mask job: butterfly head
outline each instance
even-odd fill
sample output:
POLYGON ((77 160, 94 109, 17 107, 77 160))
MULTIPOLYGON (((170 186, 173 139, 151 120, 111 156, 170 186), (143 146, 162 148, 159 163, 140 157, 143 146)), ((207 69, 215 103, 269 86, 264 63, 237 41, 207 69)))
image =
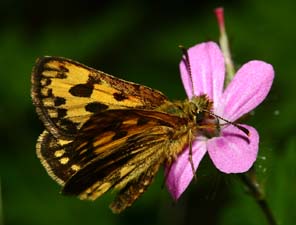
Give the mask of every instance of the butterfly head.
POLYGON ((216 116, 215 118, 213 111, 212 113, 213 107, 213 102, 206 96, 208 95, 202 95, 198 96, 194 96, 190 101, 190 103, 188 109, 188 113, 192 119, 196 129, 195 134, 205 136, 209 138, 212 137, 219 136, 220 132, 220 125, 219 120, 216 116))

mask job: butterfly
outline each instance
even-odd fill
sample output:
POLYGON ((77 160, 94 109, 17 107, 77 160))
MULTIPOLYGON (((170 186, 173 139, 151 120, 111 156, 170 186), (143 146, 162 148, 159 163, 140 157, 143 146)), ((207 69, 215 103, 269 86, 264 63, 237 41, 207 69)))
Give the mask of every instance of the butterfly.
MULTIPOLYGON (((219 120, 212 112, 212 101, 205 95, 196 96, 182 101, 171 101, 161 92, 142 85, 120 79, 66 58, 45 56, 37 59, 31 78, 32 83, 31 96, 37 112, 45 127, 37 142, 36 148, 38 157, 48 173, 57 183, 61 185, 63 194, 77 196, 81 199, 95 200, 111 189, 117 191, 117 195, 109 207, 115 213, 119 213, 133 204, 136 199, 143 194, 150 184, 161 166, 169 167, 183 150, 189 145, 191 155, 191 146, 194 139, 199 136, 206 134, 208 129, 219 130, 219 120)), ((189 58, 184 57, 186 64, 190 70, 189 58)), ((189 154, 189 162, 193 167, 193 163, 189 154)))

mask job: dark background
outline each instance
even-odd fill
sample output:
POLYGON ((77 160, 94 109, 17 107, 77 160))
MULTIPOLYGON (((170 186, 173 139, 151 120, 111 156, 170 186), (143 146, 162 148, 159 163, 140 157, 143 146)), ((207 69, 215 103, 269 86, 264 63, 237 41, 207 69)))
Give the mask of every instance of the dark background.
POLYGON ((274 65, 276 76, 271 92, 263 104, 252 114, 247 123, 256 127, 261 134, 260 151, 256 166, 260 181, 265 188, 267 198, 273 211, 281 224, 295 224, 296 219, 295 208, 296 172, 295 168, 296 150, 295 66, 296 6, 293 1, 284 0, 278 1, 248 0, 219 1, 90 1, 68 1, 6 0, 0 2, 0 106, 1 146, 0 167, 1 175, 0 222, 6 225, 101 224, 177 224, 231 225, 238 224, 246 225, 267 224, 259 208, 236 176, 219 174, 208 159, 204 160, 198 173, 198 179, 191 184, 178 202, 174 203, 166 189, 161 187, 164 181, 163 172, 159 173, 153 185, 132 207, 120 215, 113 215, 107 206, 114 196, 109 194, 94 202, 81 201, 75 198, 65 197, 59 194, 59 187, 46 173, 35 154, 35 142, 44 127, 38 119, 30 98, 30 74, 36 57, 46 55, 61 56, 73 59, 122 78, 146 85, 162 91, 171 99, 184 99, 185 95, 179 76, 178 66, 181 55, 178 45, 182 44, 188 47, 200 42, 211 40, 217 41, 219 35, 213 9, 218 6, 225 6, 227 29, 231 44, 233 57, 237 67, 252 59, 261 59, 274 65))

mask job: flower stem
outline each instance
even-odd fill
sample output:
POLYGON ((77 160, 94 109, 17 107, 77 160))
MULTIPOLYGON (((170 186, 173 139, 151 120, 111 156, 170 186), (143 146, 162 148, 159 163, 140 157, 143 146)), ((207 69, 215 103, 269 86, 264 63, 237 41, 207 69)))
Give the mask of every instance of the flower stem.
POLYGON ((225 87, 228 85, 234 76, 235 72, 234 65, 232 60, 231 53, 229 45, 229 43, 225 27, 224 16, 224 9, 221 7, 214 9, 214 12, 216 16, 220 32, 220 36, 219 40, 220 46, 224 56, 226 68, 226 72, 225 87))
POLYGON ((272 212, 269 206, 264 192, 261 186, 257 180, 254 169, 249 170, 251 171, 241 174, 238 175, 243 183, 245 184, 248 189, 250 193, 257 203, 261 209, 264 214, 269 225, 278 225, 272 212))
MULTIPOLYGON (((245 173, 238 175, 243 183, 244 183, 249 190, 250 193, 257 203, 261 209, 265 216, 267 220, 269 225, 277 225, 275 218, 267 202, 265 194, 263 190, 256 177, 255 171, 256 170, 252 169, 245 173)), ((219 43, 224 56, 226 68, 226 77, 224 85, 226 87, 230 82, 234 76, 235 70, 233 62, 231 57, 231 53, 228 39, 225 27, 224 16, 224 8, 220 7, 214 10, 217 20, 219 28, 220 34, 219 43)))

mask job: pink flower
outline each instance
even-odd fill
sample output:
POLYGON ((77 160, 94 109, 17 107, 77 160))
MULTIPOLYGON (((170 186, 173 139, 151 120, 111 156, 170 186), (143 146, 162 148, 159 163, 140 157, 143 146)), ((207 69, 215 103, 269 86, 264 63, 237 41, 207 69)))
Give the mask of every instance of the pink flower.
MULTIPOLYGON (((274 76, 274 71, 272 66, 262 61, 253 60, 243 65, 238 71, 224 91, 225 65, 223 55, 217 44, 213 42, 207 42, 194 46, 188 50, 188 54, 191 65, 192 76, 192 80, 194 88, 194 95, 198 96, 205 93, 213 102, 214 113, 230 121, 234 121, 252 110, 264 100, 270 90, 274 76)), ((248 171, 255 161, 258 153, 259 135, 255 128, 247 125, 241 125, 249 130, 251 136, 248 136, 235 126, 230 125, 223 126, 220 132, 220 136, 211 138, 201 137, 196 138, 192 146, 192 160, 196 170, 201 160, 207 152, 217 169, 225 173, 242 173, 248 171)), ((168 188, 174 199, 178 199, 190 183, 193 177, 192 169, 188 159, 189 155, 189 148, 187 147, 178 157, 168 171, 166 183, 168 188)), ((189 99, 192 98, 192 86, 190 77, 183 61, 181 61, 180 68, 183 84, 189 99)))

